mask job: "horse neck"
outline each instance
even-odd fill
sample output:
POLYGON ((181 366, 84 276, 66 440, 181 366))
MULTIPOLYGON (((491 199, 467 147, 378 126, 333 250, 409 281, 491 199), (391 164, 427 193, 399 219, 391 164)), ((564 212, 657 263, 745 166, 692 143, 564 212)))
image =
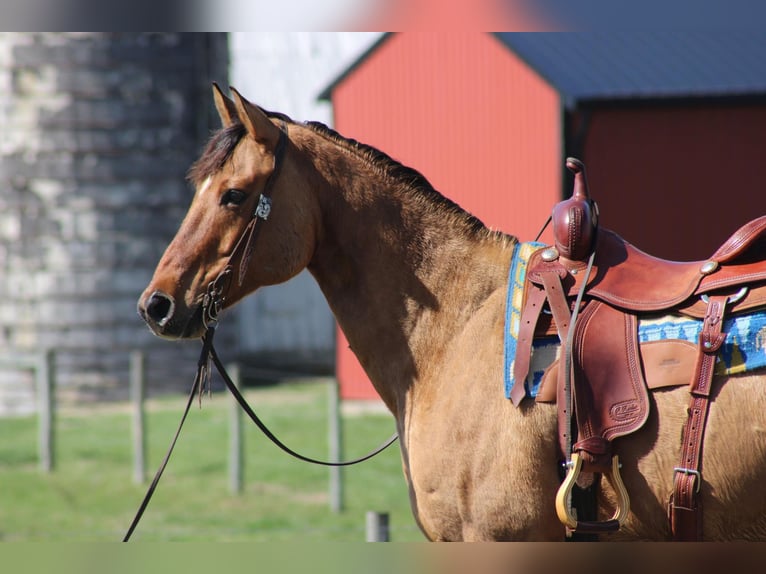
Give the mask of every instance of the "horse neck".
POLYGON ((510 255, 509 238, 484 229, 477 231, 464 214, 458 213, 390 178, 354 155, 337 154, 327 163, 317 162, 317 169, 324 172, 318 180, 326 183, 318 187, 323 223, 314 257, 309 265, 350 345, 381 397, 394 414, 402 413, 408 391, 423 378, 428 365, 447 347, 448 338, 455 334, 494 290, 505 284, 510 255))

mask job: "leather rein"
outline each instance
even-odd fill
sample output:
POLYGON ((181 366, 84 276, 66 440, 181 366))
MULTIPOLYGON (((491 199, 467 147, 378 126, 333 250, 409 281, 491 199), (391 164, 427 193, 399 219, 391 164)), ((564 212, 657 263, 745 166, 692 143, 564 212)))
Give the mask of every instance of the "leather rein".
POLYGON ((324 461, 305 456, 293 450, 278 439, 260 419, 241 393, 227 372, 213 345, 213 341, 220 314, 223 310, 235 265, 236 258, 240 257, 237 282, 241 287, 252 257, 254 244, 260 232, 263 223, 267 220, 271 210, 271 191, 280 172, 288 140, 286 123, 280 120, 279 139, 274 151, 274 168, 267 180, 255 210, 223 269, 209 285, 202 302, 203 321, 206 329, 202 337, 202 345, 196 373, 185 409, 167 452, 150 485, 123 540, 127 543, 132 535, 149 503, 170 458, 196 394, 201 398, 205 386, 210 389, 211 363, 215 366, 226 386, 244 411, 261 432, 279 448, 296 459, 313 464, 332 467, 342 467, 354 465, 370 459, 382 452, 398 439, 397 431, 381 445, 364 456, 346 461, 324 461))

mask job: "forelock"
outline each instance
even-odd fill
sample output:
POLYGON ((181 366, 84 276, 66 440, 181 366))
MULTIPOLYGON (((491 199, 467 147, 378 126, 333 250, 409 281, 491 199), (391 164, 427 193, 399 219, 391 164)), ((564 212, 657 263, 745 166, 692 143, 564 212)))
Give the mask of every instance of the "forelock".
POLYGON ((200 157, 192 165, 187 176, 188 180, 196 187, 204 180, 221 170, 246 132, 246 129, 242 123, 236 122, 231 125, 218 131, 213 134, 200 157))

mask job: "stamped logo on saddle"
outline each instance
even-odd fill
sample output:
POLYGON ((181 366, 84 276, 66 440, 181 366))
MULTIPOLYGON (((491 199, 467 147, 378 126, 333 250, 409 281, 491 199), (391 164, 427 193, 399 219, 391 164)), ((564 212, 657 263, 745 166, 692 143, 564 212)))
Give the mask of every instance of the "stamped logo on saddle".
POLYGON ((638 411, 640 410, 640 405, 635 401, 622 401, 624 402, 617 403, 611 406, 610 410, 610 414, 613 419, 620 421, 630 421, 636 419, 638 415, 638 411))

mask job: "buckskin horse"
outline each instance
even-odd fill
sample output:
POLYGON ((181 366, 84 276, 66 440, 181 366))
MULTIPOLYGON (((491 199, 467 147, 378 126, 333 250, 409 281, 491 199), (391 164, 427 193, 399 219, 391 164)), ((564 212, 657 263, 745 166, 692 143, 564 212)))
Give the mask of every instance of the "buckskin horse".
MULTIPOLYGON (((766 540, 766 379, 762 367, 743 373, 717 374, 702 392, 695 391, 695 365, 710 375, 720 340, 723 308, 764 308, 764 242, 766 217, 754 221, 719 250, 720 256, 700 265, 666 262, 649 257, 596 226, 595 253, 614 253, 637 264, 612 272, 603 254, 590 264, 588 290, 576 284, 585 267, 567 250, 566 237, 557 251, 536 251, 540 264, 578 263, 554 269, 566 298, 552 298, 543 272, 537 286, 543 319, 531 321, 537 332, 561 333, 569 314, 602 306, 630 291, 654 291, 655 314, 671 307, 699 307, 702 331, 711 331, 715 346, 690 343, 670 347, 658 364, 684 368, 681 384, 652 384, 643 342, 632 363, 633 378, 647 384, 629 389, 639 397, 609 407, 618 419, 642 411, 629 433, 590 433, 580 443, 585 466, 582 476, 572 476, 573 457, 561 450, 560 376, 553 376, 553 401, 532 397, 525 387, 509 401, 502 391, 509 366, 505 350, 509 273, 520 244, 514 236, 491 230, 434 189, 420 173, 367 146, 314 122, 301 124, 253 105, 232 88, 230 98, 214 84, 213 95, 223 125, 188 173, 196 191, 189 210, 139 301, 138 311, 155 334, 169 339, 201 337, 220 311, 262 286, 283 283, 306 267, 314 276, 359 361, 395 419, 414 518, 428 539, 440 541, 501 540, 563 540, 579 523, 562 498, 562 462, 568 463, 567 482, 597 483, 596 537, 607 540, 671 540, 675 534, 668 508, 679 487, 690 491, 696 540, 766 540), (743 266, 750 270, 747 302, 733 299, 743 280, 711 282, 743 266), (682 439, 694 443, 689 464, 682 462, 682 439), (663 278, 684 287, 663 298, 663 278), (606 466, 596 460, 603 446, 609 446, 606 466), (690 420, 700 410, 702 419, 690 420)), ((606 351, 586 347, 577 339, 571 358, 574 388, 606 351)), ((766 330, 759 331, 754 350, 766 354, 766 330)), ((575 418, 591 421, 573 393, 575 418)), ((614 312, 634 317, 645 311, 632 312, 627 304, 614 312)), ((559 347, 559 371, 565 358, 559 347)))

